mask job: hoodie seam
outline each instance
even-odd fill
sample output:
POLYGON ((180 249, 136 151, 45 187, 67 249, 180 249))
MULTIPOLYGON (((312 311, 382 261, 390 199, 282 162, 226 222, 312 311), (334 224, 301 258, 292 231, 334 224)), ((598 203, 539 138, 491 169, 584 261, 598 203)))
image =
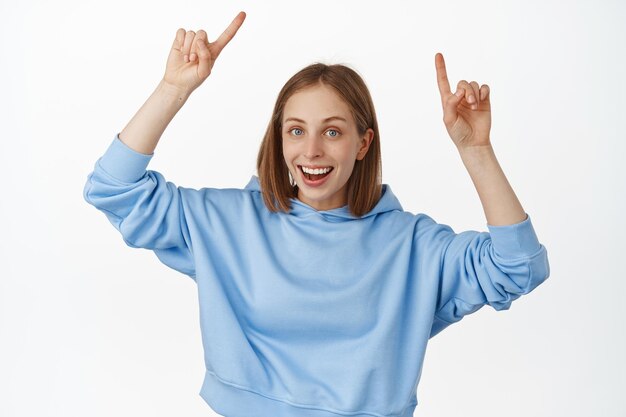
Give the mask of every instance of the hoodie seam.
POLYGON ((346 411, 330 409, 307 404, 296 403, 296 402, 285 399, 264 394, 257 391, 244 385, 228 381, 222 378, 214 372, 207 369, 206 372, 212 375, 220 382, 240 390, 244 390, 271 400, 285 403, 295 407, 313 410, 319 410, 339 415, 351 416, 352 415, 368 415, 376 417, 392 417, 402 415, 397 413, 389 414, 374 413, 366 411, 346 411))

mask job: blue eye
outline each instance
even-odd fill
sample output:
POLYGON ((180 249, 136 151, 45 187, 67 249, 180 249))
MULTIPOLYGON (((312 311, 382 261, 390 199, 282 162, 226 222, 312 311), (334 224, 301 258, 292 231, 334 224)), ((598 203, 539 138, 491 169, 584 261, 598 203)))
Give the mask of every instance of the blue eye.
MULTIPOLYGON (((302 129, 298 128, 293 128, 287 131, 289 132, 296 136, 301 136, 303 133, 302 129), (299 131, 302 133, 292 133, 295 131, 299 131)), ((334 132, 334 134, 329 135, 330 137, 335 138, 339 136, 340 134, 340 132, 334 129, 330 129, 326 132, 334 132)))

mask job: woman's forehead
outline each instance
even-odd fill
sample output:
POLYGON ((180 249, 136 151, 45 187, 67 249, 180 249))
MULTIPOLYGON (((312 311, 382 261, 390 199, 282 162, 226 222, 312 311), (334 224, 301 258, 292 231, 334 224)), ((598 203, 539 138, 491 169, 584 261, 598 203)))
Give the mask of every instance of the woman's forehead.
POLYGON ((324 123, 330 121, 335 121, 349 123, 351 118, 348 106, 335 91, 327 86, 318 86, 306 88, 295 93, 287 100, 283 114, 284 123, 291 120, 303 123, 313 123, 317 122, 324 123))

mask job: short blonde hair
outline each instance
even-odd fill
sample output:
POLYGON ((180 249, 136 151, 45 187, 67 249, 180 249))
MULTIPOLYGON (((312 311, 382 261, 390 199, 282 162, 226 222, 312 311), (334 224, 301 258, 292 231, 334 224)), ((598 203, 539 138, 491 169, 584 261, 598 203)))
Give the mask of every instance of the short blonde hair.
POLYGON ((331 87, 343 99, 350 109, 356 124, 358 135, 363 136, 368 128, 372 129, 374 134, 367 153, 362 160, 356 160, 352 173, 348 181, 348 204, 350 212, 357 217, 361 217, 372 209, 380 199, 382 187, 382 168, 378 126, 374 106, 368 88, 359 74, 351 68, 340 64, 328 65, 321 63, 314 63, 304 68, 291 77, 279 92, 272 115, 257 156, 257 168, 260 186, 265 204, 271 212, 283 211, 287 212, 291 209, 289 199, 297 197, 298 192, 297 185, 291 185, 289 170, 284 160, 282 145, 282 117, 287 100, 296 92, 319 83, 331 87))

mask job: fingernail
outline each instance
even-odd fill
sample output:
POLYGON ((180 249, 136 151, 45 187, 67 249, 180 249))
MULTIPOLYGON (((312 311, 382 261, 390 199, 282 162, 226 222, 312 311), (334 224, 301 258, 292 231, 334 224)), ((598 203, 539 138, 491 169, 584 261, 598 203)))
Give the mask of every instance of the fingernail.
POLYGON ((470 95, 468 98, 468 102, 470 103, 474 103, 475 101, 475 99, 473 95, 470 95))

